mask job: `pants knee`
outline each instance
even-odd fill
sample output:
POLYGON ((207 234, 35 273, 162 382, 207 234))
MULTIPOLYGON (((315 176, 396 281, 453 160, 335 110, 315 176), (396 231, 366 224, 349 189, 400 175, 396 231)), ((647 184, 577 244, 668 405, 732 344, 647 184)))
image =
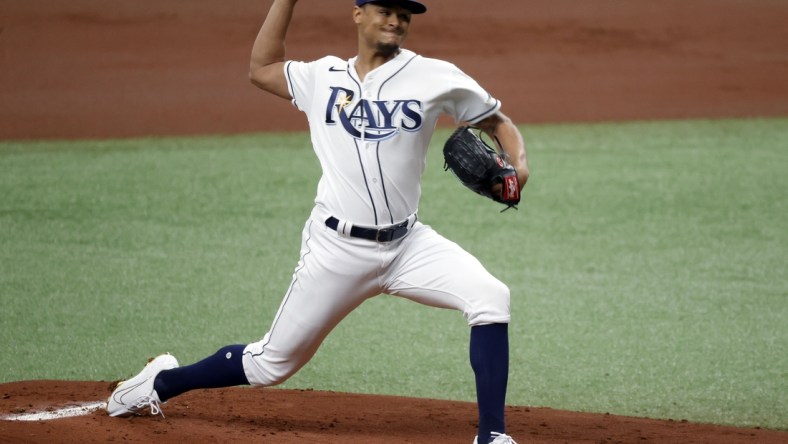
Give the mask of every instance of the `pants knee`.
POLYGON ((495 284, 490 286, 489 290, 483 294, 481 298, 476 301, 476 304, 469 309, 467 314, 468 324, 472 326, 479 325, 499 323, 509 323, 511 319, 510 298, 510 290, 506 285, 495 279, 495 284))
POLYGON ((243 365, 246 376, 250 384, 254 386, 274 386, 283 383, 299 370, 308 360, 309 356, 301 356, 296 354, 291 356, 286 356, 270 348, 268 341, 268 333, 261 341, 247 345, 244 350, 243 359, 243 365))

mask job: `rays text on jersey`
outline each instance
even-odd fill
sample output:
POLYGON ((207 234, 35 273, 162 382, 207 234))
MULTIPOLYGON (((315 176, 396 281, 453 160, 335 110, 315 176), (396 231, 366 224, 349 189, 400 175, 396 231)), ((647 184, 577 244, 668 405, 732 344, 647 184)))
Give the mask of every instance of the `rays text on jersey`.
POLYGON ((362 99, 353 104, 354 91, 340 87, 331 87, 331 92, 326 109, 325 123, 329 125, 335 125, 338 121, 349 135, 357 139, 373 140, 385 140, 397 134, 400 129, 407 131, 416 131, 421 128, 423 121, 423 113, 422 103, 416 99, 394 100, 371 100, 362 99))

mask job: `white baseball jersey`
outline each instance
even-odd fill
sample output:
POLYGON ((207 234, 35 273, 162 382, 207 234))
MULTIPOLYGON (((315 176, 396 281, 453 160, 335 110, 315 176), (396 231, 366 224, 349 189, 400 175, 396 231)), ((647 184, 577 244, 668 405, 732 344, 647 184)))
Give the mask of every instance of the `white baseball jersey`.
POLYGON ((500 108, 500 103, 454 65, 444 61, 422 57, 409 50, 402 50, 397 57, 367 74, 362 82, 355 70, 355 57, 347 61, 331 56, 309 63, 290 61, 285 67, 289 90, 296 107, 308 116, 313 146, 323 170, 316 197, 316 205, 328 214, 358 225, 388 225, 402 221, 417 211, 420 197, 420 181, 425 167, 426 151, 440 114, 447 113, 458 122, 465 121, 473 123, 491 115, 500 108))
POLYGON ((322 167, 315 206, 302 231, 301 254, 290 285, 268 333, 259 341, 246 346, 243 358, 246 379, 253 385, 269 386, 283 382, 310 360, 326 336, 343 318, 365 300, 382 293, 406 298, 426 305, 458 310, 464 314, 469 325, 510 322, 509 288, 490 274, 474 256, 415 218, 420 196, 420 182, 425 166, 426 152, 439 115, 446 112, 458 122, 476 122, 495 113, 501 104, 454 65, 402 50, 398 56, 371 72, 361 81, 355 69, 355 58, 345 61, 331 56, 309 63, 289 61, 284 69, 293 103, 308 116, 313 146, 322 167), (353 235, 352 227, 387 226, 405 221, 406 230, 401 238, 380 242, 353 235), (329 226, 326 219, 335 218, 336 226, 329 226))

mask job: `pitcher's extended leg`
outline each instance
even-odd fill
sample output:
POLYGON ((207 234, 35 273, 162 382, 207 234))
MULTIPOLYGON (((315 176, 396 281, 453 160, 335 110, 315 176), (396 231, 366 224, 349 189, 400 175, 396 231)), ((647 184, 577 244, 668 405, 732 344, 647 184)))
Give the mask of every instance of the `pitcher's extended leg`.
POLYGON ((478 442, 483 443, 489 442, 491 432, 505 433, 505 399, 507 390, 509 362, 508 331, 508 324, 490 324, 471 327, 470 346, 470 362, 475 374, 476 382, 477 401, 479 413, 478 442))
POLYGON ((245 375, 243 367, 242 356, 245 345, 229 345, 220 349, 214 354, 194 364, 160 372, 154 382, 154 388, 162 402, 193 389, 226 387, 249 384, 245 375))

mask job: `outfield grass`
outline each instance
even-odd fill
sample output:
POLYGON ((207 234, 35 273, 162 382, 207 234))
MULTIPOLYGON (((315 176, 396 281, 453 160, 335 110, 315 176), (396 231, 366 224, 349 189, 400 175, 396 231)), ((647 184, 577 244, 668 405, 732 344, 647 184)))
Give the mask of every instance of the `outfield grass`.
MULTIPOLYGON (((465 190, 443 168, 439 148, 448 131, 438 133, 425 176, 421 219, 475 254, 512 289, 510 404, 788 429, 788 193, 788 118, 647 123, 524 126, 532 172, 520 211, 498 212, 501 207, 465 190)), ((306 134, 64 142, 0 142, 0 324, 0 381, 35 379, 111 380, 134 373, 148 356, 169 350, 188 364, 226 344, 254 341, 264 334, 288 284, 298 253, 300 231, 311 206, 319 171, 306 134)), ((460 314, 426 307, 384 296, 364 304, 334 331, 311 362, 284 387, 473 400, 473 376, 467 360, 468 331, 460 314)))

